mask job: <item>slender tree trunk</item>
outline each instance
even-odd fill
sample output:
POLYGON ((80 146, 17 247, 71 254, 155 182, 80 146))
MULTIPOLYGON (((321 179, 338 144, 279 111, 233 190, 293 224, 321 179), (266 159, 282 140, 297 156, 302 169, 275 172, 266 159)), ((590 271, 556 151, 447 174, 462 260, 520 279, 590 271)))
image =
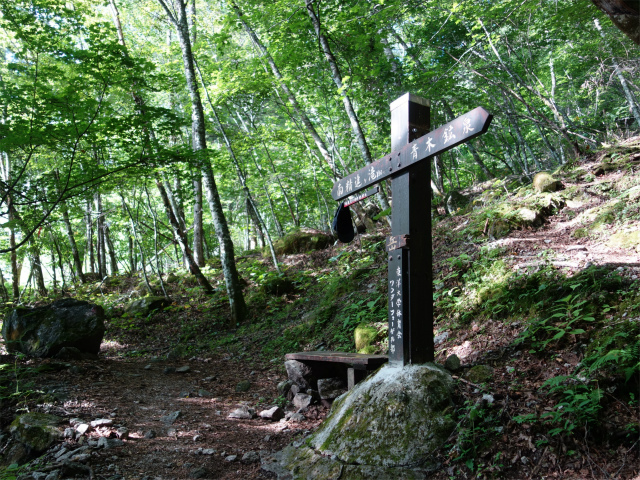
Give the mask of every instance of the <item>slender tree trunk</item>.
MULTIPOLYGON (((11 249, 10 258, 12 277, 12 294, 14 299, 18 299, 20 295, 20 280, 21 268, 19 268, 17 258, 17 252, 14 227, 10 227, 10 245, 11 249)), ((9 213, 8 218, 10 222, 14 219, 13 209, 11 197, 10 195, 7 199, 9 213)))
MULTIPOLYGON (((203 176, 207 202, 211 211, 215 229, 220 246, 221 260, 231 311, 231 322, 233 326, 243 320, 246 314, 246 307, 235 262, 233 244, 218 192, 211 165, 209 159, 201 159, 200 164, 203 176)), ((167 5, 165 0, 157 0, 165 11, 169 20, 175 26, 181 48, 187 86, 192 101, 192 125, 193 149, 197 152, 206 149, 204 114, 196 77, 184 0, 176 0, 177 16, 174 15, 167 5)))
POLYGON ((86 251, 88 255, 89 269, 88 267, 90 273, 95 273, 95 261, 93 239, 93 232, 92 209, 91 202, 88 198, 86 201, 85 224, 86 222, 86 251))
MULTIPOLYGON (((326 59, 330 66, 333 80, 342 99, 343 104, 351 125, 352 130, 360 149, 363 158, 368 165, 374 161, 372 157, 362 128, 350 98, 345 92, 345 87, 342 82, 342 77, 336 59, 331 50, 327 39, 322 32, 320 21, 315 12, 313 0, 305 0, 307 12, 311 20, 318 39, 326 59)), ((389 204, 384 194, 383 184, 382 183, 377 198, 380 206, 384 211, 390 208, 389 204)))
POLYGON ((58 257, 58 262, 61 274, 62 285, 62 289, 66 288, 66 283, 64 271, 64 263, 58 240, 56 236, 53 233, 52 229, 49 229, 50 236, 52 241, 52 248, 54 248, 57 253, 58 257))
POLYGON ((30 248, 31 252, 31 267, 36 284, 37 291, 41 296, 45 296, 48 294, 47 289, 45 285, 41 262, 40 252, 38 247, 32 243, 30 248))
POLYGON ((82 263, 73 231, 69 216, 67 203, 63 200, 60 204, 61 208, 62 216, 66 231, 67 237, 70 247, 76 274, 81 283, 85 284, 85 278, 83 272, 82 263))
POLYGON ((196 179, 193 180, 194 194, 193 221, 193 245, 194 259, 201 268, 205 265, 205 258, 203 242, 204 229, 203 224, 203 202, 202 179, 199 174, 196 179))
POLYGON ((181 227, 173 211, 171 203, 168 197, 167 192, 163 183, 159 178, 156 178, 156 184, 162 200, 166 213, 184 257, 187 261, 189 270, 194 276, 200 285, 204 288, 207 293, 213 292, 213 288, 201 271, 194 259, 191 251, 189 247, 188 240, 184 231, 181 227))
POLYGON ((116 251, 112 242, 110 229, 105 222, 104 231, 104 236, 108 250, 110 260, 111 274, 113 275, 117 275, 119 271, 117 262, 117 258, 116 251))
POLYGON ((97 217, 96 226, 97 248, 98 272, 101 280, 106 276, 107 276, 106 255, 105 228, 103 206, 102 208, 102 198, 100 193, 96 193, 95 198, 97 217))

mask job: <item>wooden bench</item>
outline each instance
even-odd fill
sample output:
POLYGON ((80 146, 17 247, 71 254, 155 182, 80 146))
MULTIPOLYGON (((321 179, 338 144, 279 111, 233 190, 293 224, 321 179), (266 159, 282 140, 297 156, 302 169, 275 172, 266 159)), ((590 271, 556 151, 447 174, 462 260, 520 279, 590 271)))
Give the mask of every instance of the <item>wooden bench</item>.
POLYGON ((352 389, 354 385, 364 378, 368 373, 376 369, 388 361, 388 355, 373 355, 341 352, 329 351, 311 351, 286 354, 284 359, 299 361, 309 366, 318 378, 324 378, 323 375, 336 376, 336 373, 343 374, 343 369, 346 368, 348 390, 352 389))

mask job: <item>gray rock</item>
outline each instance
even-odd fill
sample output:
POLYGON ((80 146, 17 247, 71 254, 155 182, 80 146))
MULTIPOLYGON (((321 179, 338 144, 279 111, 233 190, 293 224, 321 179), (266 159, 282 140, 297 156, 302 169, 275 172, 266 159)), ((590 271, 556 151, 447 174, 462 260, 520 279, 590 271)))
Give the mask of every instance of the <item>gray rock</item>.
POLYGON ((28 452, 40 453, 46 450, 56 441, 62 437, 61 433, 57 426, 62 422, 61 418, 56 416, 37 412, 33 412, 18 416, 11 424, 9 430, 13 438, 25 446, 28 452))
POLYGON ((188 366, 183 366, 175 369, 175 373, 186 373, 190 371, 190 367, 187 365, 188 366))
POLYGON ((59 470, 55 470, 51 472, 46 476, 45 480, 58 480, 60 477, 60 472, 59 470))
POLYGON ((440 334, 435 336, 434 339, 434 345, 438 345, 442 343, 448 339, 449 337, 449 332, 444 332, 440 334))
POLYGON ((319 398, 325 400, 334 399, 341 395, 347 391, 347 385, 345 380, 337 377, 335 378, 318 379, 318 390, 319 398))
POLYGON ((75 462, 82 463, 86 463, 90 460, 91 456, 90 454, 86 453, 79 453, 81 454, 73 455, 70 459, 70 461, 75 462))
POLYGON ((309 366, 301 362, 294 360, 289 360, 285 362, 285 366, 289 380, 300 387, 301 389, 305 390, 311 387, 312 372, 309 366))
POLYGON ((201 453, 204 455, 212 455, 216 453, 217 452, 215 449, 209 448, 207 449, 202 449, 201 453))
POLYGON ((197 478, 195 479, 204 478, 208 475, 208 471, 203 467, 198 467, 190 472, 189 475, 192 478, 197 478))
POLYGON ((214 396, 214 394, 204 389, 199 389, 198 392, 198 396, 206 398, 210 398, 214 396))
POLYGON ((91 430, 91 426, 88 424, 82 423, 76 427, 76 431, 79 435, 83 435, 90 431, 91 430))
POLYGON ((236 392, 247 392, 251 387, 251 382, 248 380, 241 380, 236 386, 236 392))
POLYGON ((259 461, 260 461, 260 457, 258 453, 254 451, 249 451, 244 454, 241 459, 243 463, 255 463, 259 461))
MULTIPOLYGON (((347 394, 342 396, 335 401, 329 415, 319 428, 307 441, 312 452, 324 458, 329 457, 333 463, 328 467, 340 469, 346 465, 364 465, 388 468, 415 464, 434 465, 436 461, 432 454, 444 445, 455 425, 448 412, 452 404, 451 400, 453 381, 445 370, 433 364, 403 366, 384 366, 373 376, 359 383, 347 394)), ((299 459, 291 459, 291 466, 304 472, 307 467, 304 452, 299 450, 299 459)))
POLYGON ((107 449, 119 447, 124 445, 124 442, 122 440, 115 438, 100 437, 98 440, 97 448, 102 448, 107 449))
POLYGON ((116 430, 116 434, 118 438, 123 439, 123 440, 129 438, 129 430, 125 427, 121 427, 116 430))
POLYGON ((82 301, 69 298, 57 301, 47 306, 32 308, 18 308, 13 310, 3 322, 2 333, 8 352, 21 352, 28 355, 39 357, 49 357, 55 355, 64 347, 72 347, 84 352, 95 354, 99 352, 105 330, 103 318, 104 314, 102 307, 82 301))
POLYGON ((459 371, 461 368, 461 362, 458 356, 454 354, 448 356, 446 360, 445 359, 444 367, 451 372, 455 373, 459 371))
POLYGON ((299 410, 303 409, 307 407, 311 404, 313 397, 310 395, 303 393, 299 393, 294 397, 293 402, 294 406, 299 410))
POLYGON ((151 439, 156 438, 157 434, 155 431, 156 430, 151 429, 144 433, 144 438, 149 439, 151 439))
POLYGON ((98 420, 91 421, 91 427, 95 428, 100 427, 108 427, 113 425, 113 420, 111 419, 96 419, 98 420))
POLYGON ((270 409, 261 411, 259 415, 261 418, 270 420, 277 421, 283 418, 285 414, 283 410, 279 407, 275 406, 270 409))
POLYGON ((181 411, 175 411, 165 416, 161 417, 161 421, 166 425, 173 425, 177 419, 181 416, 181 411))
POLYGON ((125 313, 131 316, 146 316, 154 310, 161 309, 170 305, 171 301, 170 300, 160 296, 148 296, 136 300, 125 306, 125 313))
POLYGON ((286 380, 279 383, 278 382, 277 389, 279 394, 283 396, 286 396, 289 391, 290 390, 293 383, 289 380, 286 380))
POLYGON ((75 428, 76 426, 81 424, 84 423, 82 419, 78 418, 72 418, 69 420, 69 424, 73 427, 75 428))
POLYGON ((75 430, 72 428, 66 428, 64 431, 63 437, 68 439, 69 438, 74 438, 75 436, 75 430))
POLYGON ((307 419, 306 418, 303 414, 299 413, 293 413, 289 418, 288 420, 295 423, 299 423, 304 421, 307 419))
POLYGON ((228 416, 228 418, 243 419, 253 419, 256 415, 254 410, 245 406, 240 406, 240 407, 231 412, 228 416))
POLYGON ((229 462, 233 462, 237 460, 237 455, 229 455, 225 457, 225 461, 229 462))

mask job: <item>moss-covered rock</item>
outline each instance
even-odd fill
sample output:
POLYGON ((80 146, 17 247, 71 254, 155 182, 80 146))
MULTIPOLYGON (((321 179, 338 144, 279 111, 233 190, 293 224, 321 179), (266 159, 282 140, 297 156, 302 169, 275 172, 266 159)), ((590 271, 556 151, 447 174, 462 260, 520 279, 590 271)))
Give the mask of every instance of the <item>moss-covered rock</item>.
MULTIPOLYGON (((455 424, 448 414, 451 405, 452 379, 442 368, 431 364, 402 367, 384 366, 373 376, 355 386, 352 390, 335 401, 330 414, 315 434, 309 438, 308 445, 324 457, 331 456, 332 462, 343 468, 347 465, 391 468, 409 465, 433 465, 432 453, 445 443, 455 424)), ((301 455, 292 457, 287 467, 295 472, 304 462, 317 461, 304 456, 314 453, 301 451, 301 455)), ((298 471, 307 471, 304 466, 298 471)), ((348 478, 370 478, 353 476, 348 478)), ((390 478, 404 478, 395 476, 390 478)))
POLYGON ((373 342, 375 342, 378 336, 378 332, 376 328, 371 326, 365 325, 361 325, 355 328, 354 334, 356 351, 359 353, 370 353, 363 351, 372 346, 373 342))
POLYGON ((128 304, 125 308, 125 313, 131 316, 146 316, 154 310, 160 309, 170 305, 171 301, 165 297, 155 296, 147 296, 134 301, 128 304))
POLYGON ((38 453, 42 452, 48 448, 57 440, 61 437, 61 433, 57 426, 61 423, 62 419, 56 416, 37 412, 33 412, 18 416, 11 424, 10 431, 13 438, 25 446, 30 453, 38 453))
POLYGON ((534 176, 533 182, 533 186, 535 190, 539 193, 550 192, 554 192, 560 189, 562 186, 561 182, 555 179, 553 176, 546 172, 540 172, 534 176))
POLYGON ((608 241, 608 246, 616 248, 628 248, 633 249, 640 250, 640 231, 634 230, 636 231, 621 232, 611 235, 608 241))
POLYGON ((494 374, 494 370, 492 367, 485 365, 476 365, 469 370, 464 376, 465 379, 473 383, 479 384, 484 383, 490 381, 494 374))
MULTIPOLYGON (((333 242, 333 237, 327 233, 315 230, 301 229, 289 233, 283 237, 278 239, 274 243, 274 249, 277 255, 283 255, 301 253, 328 248, 333 242)), ((270 255, 268 248, 265 248, 262 253, 265 258, 270 255)))

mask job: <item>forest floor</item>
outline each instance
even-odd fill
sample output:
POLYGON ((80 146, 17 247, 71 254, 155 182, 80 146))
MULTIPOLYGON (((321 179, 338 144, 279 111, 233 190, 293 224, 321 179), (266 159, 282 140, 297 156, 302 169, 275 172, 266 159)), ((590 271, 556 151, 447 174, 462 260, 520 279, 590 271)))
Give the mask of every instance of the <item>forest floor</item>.
MULTIPOLYGON (((597 214, 612 199, 606 192, 638 189, 638 164, 627 170, 615 169, 593 176, 600 158, 579 164, 583 173, 563 177, 564 190, 580 189, 580 200, 568 200, 539 224, 516 229, 501 238, 492 238, 488 223, 465 214, 446 218, 434 231, 434 274, 438 298, 436 304, 437 363, 454 353, 461 359, 464 373, 475 365, 490 365, 493 374, 483 382, 474 382, 457 373, 455 397, 457 428, 438 456, 442 467, 432 475, 434 479, 483 478, 640 479, 640 391, 636 372, 628 382, 612 376, 599 377, 598 398, 589 389, 564 383, 565 394, 555 395, 544 383, 562 376, 571 377, 585 359, 589 333, 568 329, 563 337, 549 342, 526 334, 535 310, 548 298, 567 303, 567 292, 580 292, 587 276, 586 295, 605 295, 593 313, 602 328, 628 321, 640 323, 639 297, 640 257, 639 247, 611 244, 613 235, 640 229, 640 200, 635 196, 635 209, 613 212, 617 217, 597 232, 577 236, 576 231, 589 224, 584 215, 597 214), (458 308, 468 295, 460 293, 473 282, 479 266, 494 275, 500 266, 504 285, 484 295, 488 300, 458 308), (476 221, 484 238, 480 245, 468 236, 454 236, 476 221), (514 295, 513 289, 532 278, 539 278, 533 286, 514 295), (530 295, 533 303, 522 306, 518 298, 530 295), (546 275, 552 289, 536 275, 546 275), (622 189, 616 187, 630 179, 636 179, 622 189), (507 300, 515 303, 506 314, 507 300)), ((275 386, 286 377, 281 354, 298 349, 345 348, 340 326, 351 327, 344 312, 335 331, 327 336, 328 320, 317 320, 316 326, 308 328, 308 315, 320 302, 309 289, 266 302, 254 311, 253 324, 231 331, 207 320, 211 303, 198 310, 191 293, 173 296, 175 308, 132 323, 107 321, 107 337, 97 361, 15 360, 16 368, 33 369, 47 363, 51 370, 31 378, 28 387, 35 394, 1 404, 0 419, 5 427, 20 408, 44 411, 72 420, 111 419, 113 424, 95 428, 80 441, 85 445, 102 437, 116 437, 123 426, 130 432, 123 445, 91 450, 90 471, 78 477, 108 479, 178 479, 195 478, 242 479, 276 478, 260 468, 256 454, 275 451, 315 430, 329 410, 322 405, 312 406, 300 420, 229 419, 230 412, 243 405, 258 411, 287 403, 275 386), (236 391, 243 380, 249 382, 247 392, 236 391), (201 339, 206 348, 194 349, 201 339), (45 392, 46 402, 36 392, 45 392)), ((295 270, 319 277, 336 269, 336 258, 369 254, 366 235, 357 243, 282 258, 290 273, 295 270)), ((371 270, 379 278, 359 280, 351 298, 385 298, 385 254, 375 256, 365 267, 333 282, 340 285, 371 270)), ((49 471, 45 465, 62 452, 83 446, 68 438, 28 471, 49 471)), ((568 315, 580 316, 577 306, 568 315)), ((383 238, 383 229, 373 236, 383 238)))

